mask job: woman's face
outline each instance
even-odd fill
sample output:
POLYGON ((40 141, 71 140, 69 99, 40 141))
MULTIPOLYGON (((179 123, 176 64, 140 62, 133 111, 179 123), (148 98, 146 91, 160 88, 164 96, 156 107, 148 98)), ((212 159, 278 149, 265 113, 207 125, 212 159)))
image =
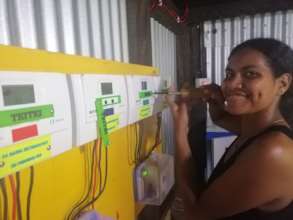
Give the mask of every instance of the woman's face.
POLYGON ((271 70, 265 59, 264 55, 256 50, 250 49, 244 49, 235 53, 229 60, 226 69, 226 76, 222 84, 222 89, 225 99, 225 107, 228 112, 235 115, 256 113, 265 110, 272 106, 272 104, 278 102, 279 98, 278 94, 278 86, 271 70))

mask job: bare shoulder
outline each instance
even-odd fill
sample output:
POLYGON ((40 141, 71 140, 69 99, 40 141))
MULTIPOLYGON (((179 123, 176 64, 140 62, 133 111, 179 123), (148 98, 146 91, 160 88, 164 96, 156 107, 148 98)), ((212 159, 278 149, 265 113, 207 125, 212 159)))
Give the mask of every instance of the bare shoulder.
POLYGON ((293 140, 285 134, 281 132, 277 131, 273 131, 261 136, 258 138, 251 144, 252 146, 248 148, 247 152, 244 154, 252 154, 261 158, 266 159, 264 158, 278 160, 289 159, 292 163, 293 165, 293 140))
MULTIPOLYGON (((291 185, 293 184, 293 142, 291 138, 281 132, 276 131, 272 131, 260 137, 256 140, 240 155, 239 160, 243 162, 249 162, 251 167, 253 170, 257 167, 260 168, 261 173, 265 175, 266 172, 270 179, 274 177, 285 181, 291 185)), ((293 189, 292 194, 293 196, 293 189)))

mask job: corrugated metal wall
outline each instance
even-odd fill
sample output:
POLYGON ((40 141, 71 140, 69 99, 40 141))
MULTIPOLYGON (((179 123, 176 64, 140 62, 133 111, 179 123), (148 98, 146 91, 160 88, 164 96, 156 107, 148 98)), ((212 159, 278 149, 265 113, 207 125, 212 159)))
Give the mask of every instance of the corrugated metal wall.
POLYGON ((208 21, 204 23, 204 45, 206 53, 206 69, 207 77, 211 79, 214 83, 220 84, 224 77, 224 71, 227 61, 228 56, 233 47, 247 39, 259 37, 272 37, 284 41, 292 47, 293 45, 293 13, 292 9, 287 11, 280 11, 273 13, 258 14, 251 16, 244 16, 224 19, 222 20, 208 21))
POLYGON ((0 44, 20 46, 22 47, 44 49, 49 51, 80 55, 126 62, 128 62, 128 42, 127 29, 126 0, 0 0, 0 44))
MULTIPOLYGON (((163 88, 170 85, 177 87, 176 70, 176 37, 174 33, 173 33, 151 17, 151 30, 152 52, 152 62, 153 66, 159 69, 160 75, 162 80, 160 81, 164 84, 159 87, 163 88)), ((162 114, 162 120, 163 142, 163 146, 166 152, 170 153, 174 153, 174 146, 173 123, 172 116, 169 109, 165 109, 162 114)))

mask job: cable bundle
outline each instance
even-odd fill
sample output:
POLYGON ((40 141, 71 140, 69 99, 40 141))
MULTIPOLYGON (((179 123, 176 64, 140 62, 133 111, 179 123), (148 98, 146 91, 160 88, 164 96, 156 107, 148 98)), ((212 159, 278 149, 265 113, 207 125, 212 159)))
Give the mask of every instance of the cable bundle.
POLYGON ((92 208, 94 208, 93 205, 95 203, 105 190, 108 177, 108 146, 105 147, 105 174, 103 179, 102 176, 102 171, 101 167, 102 155, 102 141, 100 141, 96 140, 93 146, 91 156, 92 157, 90 169, 89 173, 90 173, 89 185, 88 186, 87 192, 84 196, 71 210, 68 216, 67 215, 67 220, 71 220, 76 219, 79 217, 83 210, 92 205, 92 208), (96 173, 98 172, 99 174, 99 187, 98 193, 96 193, 97 185, 97 177, 96 173), (99 150, 99 153, 97 157, 97 154, 97 150, 99 150), (91 196, 91 201, 86 201, 90 198, 91 196), (104 181, 101 180, 104 179, 104 181))
MULTIPOLYGON (((11 210, 12 210, 11 217, 12 220, 17 220, 15 219, 22 220, 23 218, 21 204, 20 193, 21 183, 20 174, 18 171, 16 174, 16 183, 13 175, 9 175, 8 178, 11 190, 12 199, 11 210)), ((0 219, 7 220, 8 220, 8 201, 9 203, 7 192, 7 187, 5 182, 5 178, 1 178, 3 179, 0 179, 0 186, 2 195, 3 207, 1 211, 2 217, 0 217, 0 219)), ((30 220, 31 199, 32 195, 33 188, 34 182, 34 166, 30 167, 30 180, 28 192, 27 197, 26 216, 26 220, 30 220)))
POLYGON ((170 9, 166 3, 166 0, 153 0, 151 4, 150 10, 152 11, 158 8, 160 9, 161 8, 165 10, 171 17, 175 19, 177 23, 185 23, 187 20, 189 13, 189 9, 187 0, 184 0, 184 5, 185 3, 183 15, 182 16, 178 15, 176 11, 172 9, 170 9))

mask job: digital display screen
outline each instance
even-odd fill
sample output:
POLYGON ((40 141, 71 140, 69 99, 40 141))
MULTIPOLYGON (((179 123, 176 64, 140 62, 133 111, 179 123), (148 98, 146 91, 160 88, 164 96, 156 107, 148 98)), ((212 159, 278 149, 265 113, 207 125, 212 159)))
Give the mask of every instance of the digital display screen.
POLYGON ((104 82, 106 83, 101 83, 101 91, 102 95, 108 95, 113 93, 112 83, 110 82, 104 82))
POLYGON ((2 91, 4 103, 4 106, 18 105, 23 104, 35 103, 34 85, 3 85, 2 87, 2 91))
POLYGON ((146 81, 142 81, 141 84, 141 88, 142 90, 146 90, 147 88, 147 82, 146 81))

